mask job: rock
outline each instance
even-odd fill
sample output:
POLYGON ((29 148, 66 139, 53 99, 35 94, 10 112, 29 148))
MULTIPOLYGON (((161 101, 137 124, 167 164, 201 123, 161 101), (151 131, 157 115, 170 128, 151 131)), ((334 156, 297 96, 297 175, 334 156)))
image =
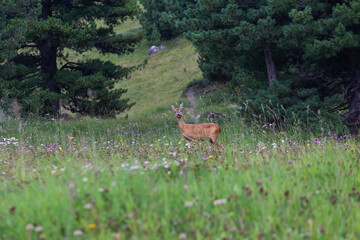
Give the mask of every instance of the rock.
POLYGON ((232 108, 238 108, 240 106, 237 105, 231 104, 227 107, 232 108))
POLYGON ((158 45, 160 46, 152 46, 149 51, 148 54, 148 55, 152 55, 166 48, 162 45, 158 45))

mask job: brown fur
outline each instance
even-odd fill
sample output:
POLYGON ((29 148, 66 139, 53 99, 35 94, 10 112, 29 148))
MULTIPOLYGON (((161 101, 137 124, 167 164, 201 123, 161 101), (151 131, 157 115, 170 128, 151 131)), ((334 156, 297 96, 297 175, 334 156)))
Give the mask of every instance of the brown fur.
POLYGON ((174 111, 178 121, 180 130, 181 130, 183 136, 191 147, 191 143, 195 143, 199 148, 199 144, 198 141, 209 141, 214 144, 215 148, 215 149, 222 148, 220 144, 217 141, 218 136, 221 132, 221 127, 218 125, 214 123, 191 124, 186 124, 183 118, 181 111, 183 107, 182 103, 179 108, 176 109, 175 107, 171 105, 171 109, 174 111))

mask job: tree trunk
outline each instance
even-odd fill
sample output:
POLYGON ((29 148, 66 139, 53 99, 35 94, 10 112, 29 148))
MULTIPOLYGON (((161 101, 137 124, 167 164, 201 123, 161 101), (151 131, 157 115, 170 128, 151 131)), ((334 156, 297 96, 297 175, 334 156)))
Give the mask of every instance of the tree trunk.
POLYGON ((264 47, 264 53, 266 65, 268 78, 269 82, 269 84, 270 88, 273 84, 273 80, 277 80, 277 75, 276 71, 275 64, 272 57, 271 50, 266 47, 264 47))
POLYGON ((360 54, 359 50, 354 52, 350 53, 350 59, 351 73, 350 82, 345 93, 345 100, 347 101, 349 110, 345 117, 344 121, 348 128, 351 134, 358 134, 360 127, 360 54))
MULTIPOLYGON (((53 78, 57 70, 57 51, 58 47, 56 43, 49 37, 38 39, 37 44, 37 48, 39 49, 41 60, 41 70, 43 79, 51 93, 60 93, 60 89, 57 85, 53 78)), ((41 15, 42 19, 46 19, 52 15, 51 8, 51 1, 42 1, 42 13, 41 15)), ((52 103, 53 113, 58 116, 60 108, 59 102, 58 100, 52 103)))

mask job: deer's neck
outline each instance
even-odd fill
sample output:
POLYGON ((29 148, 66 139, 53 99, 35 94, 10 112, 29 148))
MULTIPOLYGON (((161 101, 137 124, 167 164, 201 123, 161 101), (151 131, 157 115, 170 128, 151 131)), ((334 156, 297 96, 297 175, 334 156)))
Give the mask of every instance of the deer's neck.
POLYGON ((181 118, 176 119, 178 120, 178 123, 181 130, 182 132, 184 128, 185 128, 186 124, 182 116, 181 118))

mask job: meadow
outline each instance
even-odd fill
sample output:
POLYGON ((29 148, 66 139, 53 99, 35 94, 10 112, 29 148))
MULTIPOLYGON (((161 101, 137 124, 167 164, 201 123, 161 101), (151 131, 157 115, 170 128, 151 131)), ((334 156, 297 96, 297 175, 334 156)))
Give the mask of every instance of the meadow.
POLYGON ((225 150, 217 153, 209 143, 201 142, 201 149, 188 149, 177 126, 174 116, 170 114, 151 117, 140 121, 131 120, 98 119, 62 122, 53 120, 31 121, 2 121, 1 126, 1 136, 0 153, 0 239, 359 239, 360 205, 359 145, 357 137, 340 135, 333 132, 322 132, 318 136, 296 130, 285 132, 266 127, 251 128, 237 119, 219 124, 224 128, 219 139, 225 150))
MULTIPOLYGON (((200 122, 208 122, 207 113, 212 110, 228 114, 232 118, 218 122, 222 129, 219 140, 224 149, 217 153, 209 142, 201 142, 200 149, 188 149, 169 105, 185 101, 185 107, 189 106, 187 99, 180 98, 188 82, 202 77, 196 63, 197 54, 192 44, 182 38, 164 43, 165 50, 153 56, 146 56, 150 45, 147 41, 143 41, 131 56, 108 55, 103 57, 115 63, 133 66, 148 60, 148 64, 142 69, 135 71, 130 78, 120 82, 119 86, 129 89, 125 96, 138 103, 129 111, 116 119, 97 119, 81 118, 77 120, 61 121, 49 118, 28 120, 0 119, 0 239, 229 239, 360 239, 360 185, 359 164, 360 148, 358 136, 347 135, 346 131, 332 125, 321 126, 314 133, 299 127, 276 128, 270 125, 256 124, 250 125, 228 107, 231 97, 223 89, 206 96, 196 96, 196 107, 192 106, 195 114, 201 114, 200 122)), ((140 26, 135 20, 127 22, 118 29, 119 34, 137 31, 140 26)), ((97 52, 91 52, 78 57, 99 57, 97 52)), ((190 115, 185 115, 185 121, 192 122, 190 115)))

